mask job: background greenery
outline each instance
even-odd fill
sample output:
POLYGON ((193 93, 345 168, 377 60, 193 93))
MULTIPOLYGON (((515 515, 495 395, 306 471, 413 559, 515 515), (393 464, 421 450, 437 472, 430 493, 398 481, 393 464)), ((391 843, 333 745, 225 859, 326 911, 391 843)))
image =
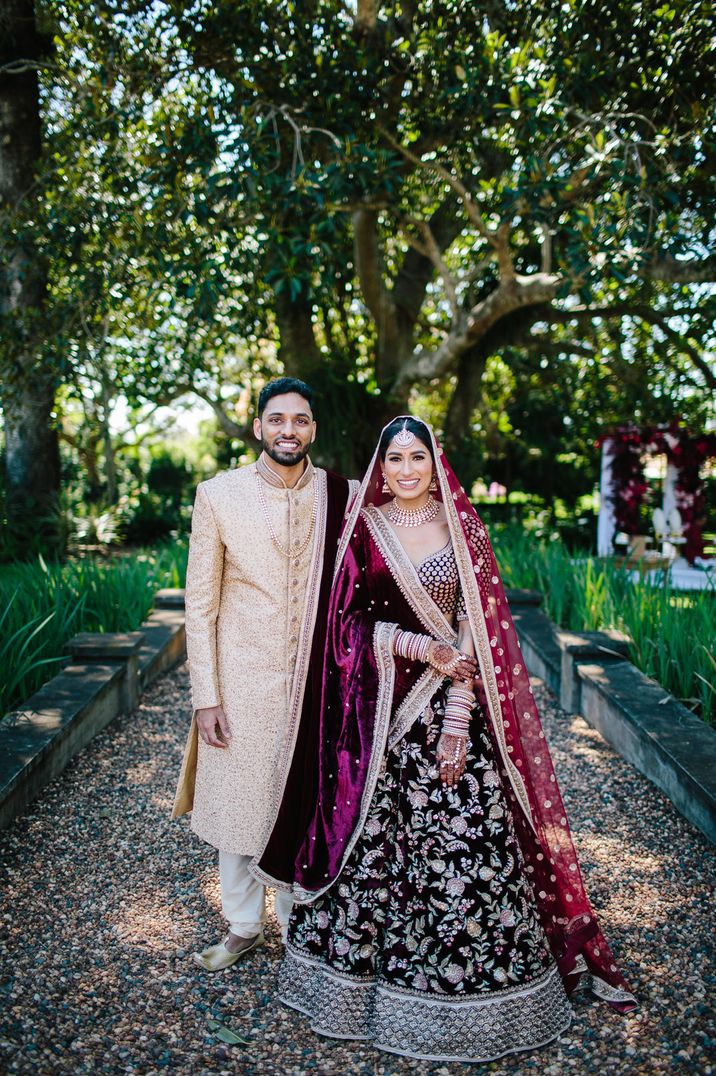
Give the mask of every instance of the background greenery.
POLYGON ((711 724, 716 716, 716 590, 676 593, 661 580, 653 584, 632 581, 630 572, 617 568, 611 560, 575 556, 562 542, 540 540, 523 527, 497 526, 492 533, 496 553, 506 586, 533 588, 543 593, 543 609, 560 627, 576 631, 615 628, 627 634, 631 640, 630 658, 638 669, 656 680, 677 698, 711 724))
POLYGON ((35 561, 0 568, 0 716, 20 703, 60 669, 66 642, 79 631, 128 631, 136 629, 152 609, 156 590, 165 587, 183 587, 185 582, 187 543, 174 543, 153 550, 135 551, 130 555, 119 555, 106 559, 86 558, 50 565, 41 557, 35 561))
MULTIPOLYGON (((545 540, 521 526, 495 523, 491 528, 495 549, 506 586, 533 588, 543 593, 545 610, 559 626, 578 631, 613 627, 626 632, 632 641, 630 656, 633 663, 711 724, 716 716, 716 592, 710 591, 676 595, 668 586, 631 582, 628 573, 616 569, 613 563, 591 557, 576 557, 561 540, 545 540)), ((156 548, 100 559, 87 557, 49 566, 43 559, 0 569, 0 715, 18 704, 60 669, 65 644, 77 631, 124 631, 136 629, 152 608, 155 589, 185 585, 187 542, 173 542, 156 548)))
MULTIPOLYGON (((147 540, 169 526, 150 468, 168 436, 174 463, 196 467, 171 421, 200 400, 212 420, 203 433, 214 442, 198 473, 248 452, 253 401, 264 378, 283 371, 315 381, 321 397, 318 459, 350 474, 359 473, 385 416, 409 406, 437 424, 466 484, 479 477, 572 508, 593 486, 599 468, 595 439, 615 422, 668 422, 677 414, 698 429, 713 416, 714 198, 713 43, 709 4, 688 0, 490 0, 477 15, 472 0, 373 2, 240 0, 7 0, 0 32, 0 376, 5 429, 6 550, 64 545, 69 515, 118 516, 118 533, 147 540)), ((201 434, 190 415, 181 428, 201 434)))
POLYGON ((194 485, 217 470, 252 458, 251 422, 259 386, 280 372, 300 376, 317 385, 319 431, 315 459, 349 475, 361 474, 383 420, 407 407, 435 424, 465 485, 500 483, 509 493, 482 506, 511 549, 505 568, 524 584, 544 573, 552 615, 573 626, 619 622, 631 632, 638 661, 705 714, 713 681, 700 651, 708 602, 628 586, 593 560, 568 567, 566 550, 593 551, 600 437, 614 424, 683 421, 699 431, 713 422, 715 293, 714 52, 711 5, 701 0, 489 0, 477 8, 470 0, 7 0, 0 9, 0 544, 0 612, 7 706, 55 668, 66 635, 81 627, 136 627, 155 586, 178 576, 194 485), (546 544, 531 560, 512 527, 527 528, 546 544), (111 550, 154 545, 158 552, 105 559, 111 550), (683 683, 674 682, 673 655, 683 643, 683 683))

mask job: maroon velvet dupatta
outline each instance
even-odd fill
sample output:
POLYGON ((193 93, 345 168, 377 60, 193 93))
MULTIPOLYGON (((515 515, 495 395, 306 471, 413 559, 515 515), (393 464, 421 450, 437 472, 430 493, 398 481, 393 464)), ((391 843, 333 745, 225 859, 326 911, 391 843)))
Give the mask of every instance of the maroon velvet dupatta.
MULTIPOLYGON (((294 757, 277 822, 257 863, 256 874, 271 884, 292 889, 297 901, 312 901, 335 883, 361 832, 385 754, 420 715, 444 680, 430 667, 392 656, 392 636, 400 627, 455 643, 456 632, 426 593, 392 528, 377 507, 390 498, 383 494, 378 450, 349 512, 338 552, 327 620, 322 675, 321 706, 302 718, 310 732, 299 736, 307 749, 294 757)), ((529 875, 542 925, 568 991, 584 976, 595 993, 623 1012, 636 1007, 588 902, 551 759, 487 532, 427 426, 432 441, 439 489, 436 495, 444 503, 485 694, 484 717, 502 773, 526 869, 529 875)))

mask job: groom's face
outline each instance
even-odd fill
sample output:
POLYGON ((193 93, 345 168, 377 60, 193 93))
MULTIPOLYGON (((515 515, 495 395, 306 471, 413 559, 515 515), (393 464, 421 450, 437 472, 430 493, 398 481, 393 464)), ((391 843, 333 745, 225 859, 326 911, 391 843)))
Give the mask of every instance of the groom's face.
POLYGON ((309 403, 297 393, 287 393, 270 398, 261 417, 254 420, 254 434, 260 442, 265 453, 275 462, 282 466, 291 467, 301 462, 308 453, 316 435, 316 426, 309 403))

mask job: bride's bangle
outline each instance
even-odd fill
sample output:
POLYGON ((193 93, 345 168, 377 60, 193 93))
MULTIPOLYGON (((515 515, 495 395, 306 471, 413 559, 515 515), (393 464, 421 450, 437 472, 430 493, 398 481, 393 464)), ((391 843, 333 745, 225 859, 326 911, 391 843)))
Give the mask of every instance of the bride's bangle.
POLYGON ((444 714, 441 729, 443 733, 459 737, 467 737, 468 733, 471 715, 475 702, 474 693, 468 688, 459 683, 453 682, 448 690, 444 714))
POLYGON ((393 654, 407 659, 413 662, 418 661, 426 664, 429 645, 434 640, 429 636, 399 629, 394 638, 393 649, 393 654))

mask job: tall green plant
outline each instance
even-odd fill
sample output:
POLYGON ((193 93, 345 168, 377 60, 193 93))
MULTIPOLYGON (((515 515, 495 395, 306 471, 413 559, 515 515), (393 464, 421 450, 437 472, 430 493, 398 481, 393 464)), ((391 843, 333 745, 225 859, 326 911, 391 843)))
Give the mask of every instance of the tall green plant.
POLYGON ((635 665, 708 722, 713 722, 716 711, 716 593, 713 588, 685 594, 674 591, 662 578, 656 582, 634 581, 630 572, 618 568, 610 561, 592 557, 574 557, 558 539, 538 540, 521 528, 507 526, 493 530, 496 553, 507 586, 535 588, 542 593, 545 611, 562 628, 577 631, 617 628, 630 637, 630 656, 635 665))
POLYGON ((0 571, 0 713, 5 713, 38 688, 62 663, 65 643, 78 631, 126 631, 136 629, 152 608, 155 593, 158 588, 183 586, 186 569, 187 548, 185 544, 175 544, 157 550, 103 560, 85 559, 53 564, 40 557, 34 562, 17 564, 0 571))

